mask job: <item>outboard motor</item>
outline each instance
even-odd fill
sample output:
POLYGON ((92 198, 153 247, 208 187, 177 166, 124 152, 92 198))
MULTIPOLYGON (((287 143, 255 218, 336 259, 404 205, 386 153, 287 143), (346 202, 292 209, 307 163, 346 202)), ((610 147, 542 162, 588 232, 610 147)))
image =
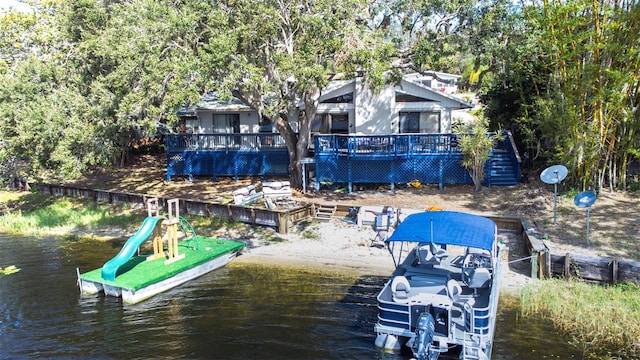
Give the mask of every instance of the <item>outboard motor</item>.
POLYGON ((424 312, 418 318, 416 329, 416 337, 413 343, 413 350, 414 354, 418 360, 430 359, 431 353, 431 346, 435 330, 435 321, 433 317, 430 313, 424 312))

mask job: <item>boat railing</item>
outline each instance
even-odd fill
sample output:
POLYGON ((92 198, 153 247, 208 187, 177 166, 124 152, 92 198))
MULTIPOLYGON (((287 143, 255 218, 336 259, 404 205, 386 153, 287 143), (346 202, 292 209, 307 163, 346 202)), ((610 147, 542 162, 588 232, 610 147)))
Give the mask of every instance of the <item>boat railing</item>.
MULTIPOLYGON (((483 347, 482 345, 491 342, 494 336, 495 326, 497 315, 497 310, 499 298, 500 276, 493 276, 491 287, 492 294, 490 296, 488 306, 480 308, 476 307, 471 307, 464 309, 467 314, 465 318, 465 329, 466 327, 465 339, 469 338, 468 334, 475 336, 473 347, 479 349, 483 347)), ((494 274, 500 274, 501 263, 497 260, 494 274)), ((469 347, 469 344, 464 345, 469 347)))

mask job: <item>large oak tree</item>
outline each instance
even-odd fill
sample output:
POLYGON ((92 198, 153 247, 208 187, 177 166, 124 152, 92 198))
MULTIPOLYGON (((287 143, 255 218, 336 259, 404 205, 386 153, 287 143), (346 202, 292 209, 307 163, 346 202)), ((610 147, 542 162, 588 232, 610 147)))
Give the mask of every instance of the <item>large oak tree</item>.
POLYGON ((235 45, 221 91, 233 94, 273 121, 286 143, 290 159, 290 170, 292 185, 297 187, 301 185, 301 159, 307 155, 310 139, 310 125, 315 116, 321 91, 333 76, 352 77, 363 74, 370 87, 381 86, 386 65, 393 54, 393 48, 365 25, 368 15, 365 1, 310 1, 306 0, 296 1, 272 0, 260 1, 238 0, 228 3, 229 28, 233 30, 235 45))

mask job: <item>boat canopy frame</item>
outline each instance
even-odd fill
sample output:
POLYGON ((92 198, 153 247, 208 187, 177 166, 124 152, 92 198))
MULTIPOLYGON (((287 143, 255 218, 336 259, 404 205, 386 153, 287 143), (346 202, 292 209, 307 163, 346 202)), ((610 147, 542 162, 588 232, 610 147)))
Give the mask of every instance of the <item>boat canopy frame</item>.
POLYGON ((397 227, 385 242, 397 265, 402 261, 400 255, 396 263, 394 252, 395 246, 399 242, 401 254, 405 243, 421 243, 425 244, 432 243, 445 246, 450 245, 481 249, 489 251, 492 257, 496 257, 498 252, 497 235, 497 226, 494 221, 482 216, 466 213, 451 211, 425 211, 407 216, 397 227))

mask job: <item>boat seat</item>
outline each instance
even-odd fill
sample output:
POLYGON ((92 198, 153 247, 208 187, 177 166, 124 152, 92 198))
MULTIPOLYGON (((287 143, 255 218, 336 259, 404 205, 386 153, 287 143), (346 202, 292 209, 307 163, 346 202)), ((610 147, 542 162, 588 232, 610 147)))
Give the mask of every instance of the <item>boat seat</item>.
POLYGON ((395 302, 402 303, 409 303, 409 292, 411 288, 410 284, 406 277, 402 276, 397 276, 392 279, 391 287, 392 297, 395 302))
POLYGON ((421 265, 432 265, 436 262, 432 262, 433 255, 431 254, 430 247, 426 245, 420 245, 422 246, 417 246, 415 249, 414 260, 413 264, 414 266, 421 265))
POLYGON ((474 268, 470 270, 468 281, 468 287, 474 290, 473 296, 476 297, 478 296, 477 290, 483 288, 488 288, 490 283, 491 277, 491 273, 489 269, 480 267, 482 268, 474 268))
POLYGON ((432 242, 428 244, 423 244, 415 248, 414 260, 413 265, 415 266, 420 265, 424 265, 431 266, 440 264, 442 259, 448 256, 448 254, 446 250, 442 248, 432 242))
MULTIPOLYGON (((463 261, 462 270, 462 279, 465 283, 469 284, 471 280, 470 279, 472 275, 476 268, 482 268, 491 269, 492 265, 492 261, 490 256, 482 252, 468 252, 463 261)), ((489 269, 489 274, 491 271, 489 269)))
POLYGON ((453 302, 454 304, 459 303, 462 298, 462 289, 459 283, 454 279, 450 279, 447 283, 447 291, 449 296, 453 302))
POLYGON ((448 257, 448 254, 446 250, 441 247, 437 246, 435 243, 431 242, 430 243, 429 245, 430 251, 435 259, 436 259, 438 263, 440 263, 442 259, 448 257))

